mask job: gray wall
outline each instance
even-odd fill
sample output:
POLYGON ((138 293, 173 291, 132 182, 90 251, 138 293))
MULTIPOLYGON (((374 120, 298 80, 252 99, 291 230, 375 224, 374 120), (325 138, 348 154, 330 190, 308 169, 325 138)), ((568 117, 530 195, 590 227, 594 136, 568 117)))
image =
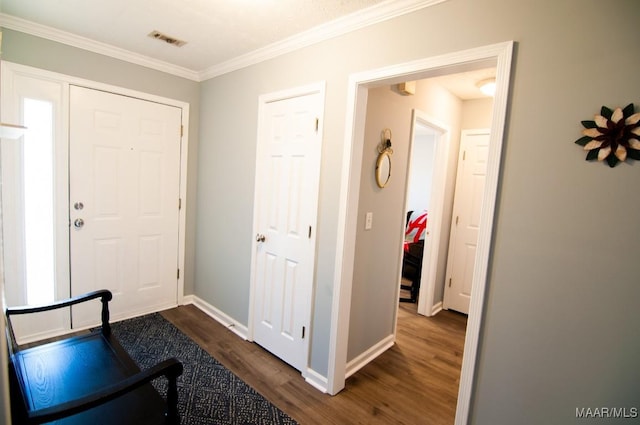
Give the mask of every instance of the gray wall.
POLYGON ((112 85, 186 102, 190 104, 187 203, 185 270, 185 294, 193 294, 195 267, 194 263, 196 179, 198 163, 199 104, 200 88, 199 83, 129 63, 8 29, 3 29, 2 59, 8 61, 112 85))
POLYGON ((408 190, 405 210, 410 211, 414 211, 418 213, 425 210, 429 211, 432 189, 433 165, 435 152, 436 134, 422 134, 415 136, 410 149, 410 158, 408 182, 408 190))
MULTIPOLYGON (((258 95, 323 79, 328 83, 321 183, 317 269, 311 366, 321 374, 327 370, 328 337, 331 309, 338 200, 346 110, 346 85, 351 73, 508 40, 517 41, 488 284, 472 410, 474 424, 528 423, 545 424, 573 422, 576 406, 627 406, 639 403, 640 314, 635 304, 640 296, 638 251, 640 240, 636 235, 640 198, 629 193, 640 173, 637 164, 622 164, 612 170, 602 164, 584 162, 584 152, 572 142, 580 137, 581 120, 590 119, 604 104, 613 107, 640 101, 635 82, 640 69, 640 58, 637 54, 639 3, 635 0, 569 0, 563 1, 453 0, 386 22, 211 80, 202 84, 202 101, 197 240, 196 294, 242 322, 247 321, 257 106, 258 95)), ((373 339, 389 332, 389 324, 360 320, 356 315, 350 326, 351 334, 364 334, 373 339)), ((374 215, 375 220, 393 212, 382 210, 374 215)))
MULTIPOLYGON (((573 141, 580 137, 581 120, 590 119, 604 104, 613 107, 640 102, 637 80, 640 70, 638 51, 640 4, 637 0, 567 0, 561 1, 453 0, 370 27, 198 84, 4 30, 3 55, 5 59, 190 101, 193 106, 190 133, 199 146, 190 150, 190 176, 197 172, 196 228, 190 220, 188 257, 196 259, 193 293, 240 321, 247 322, 258 95, 321 80, 328 82, 323 147, 311 367, 322 374, 327 370, 339 193, 345 125, 347 80, 352 73, 509 40, 518 42, 515 55, 486 300, 478 356, 471 422, 475 424, 573 424, 576 407, 638 407, 640 390, 640 311, 637 307, 640 241, 637 235, 640 199, 632 190, 640 175, 638 163, 622 164, 612 170, 602 164, 584 162, 584 153, 573 141)), ((368 322, 350 325, 351 333, 382 334, 390 330, 385 322, 373 330, 368 322)), ((196 189, 190 179, 190 195, 196 189)))
MULTIPOLYGON (((341 41, 337 39, 266 62, 203 82, 201 96, 201 124, 198 207, 196 246, 196 295, 242 323, 247 324, 248 320, 252 235, 252 229, 258 97, 263 94, 320 81, 327 81, 326 101, 319 201, 315 295, 311 349, 311 364, 313 369, 324 375, 328 369, 329 333, 334 273, 338 199, 340 191, 347 79, 350 59, 362 60, 369 55, 363 51, 354 51, 347 60, 330 60, 334 52, 341 51, 341 41)), ((359 33, 351 36, 359 38, 359 33)))
MULTIPOLYGON (((394 332, 397 306, 397 288, 401 265, 400 256, 405 223, 406 187, 408 179, 408 171, 412 109, 419 109, 440 123, 447 125, 450 130, 450 148, 445 191, 445 205, 443 213, 443 229, 449 229, 459 141, 462 101, 444 89, 427 80, 417 81, 415 96, 402 96, 392 87, 383 87, 369 90, 366 115, 362 171, 361 175, 351 308, 351 316, 347 359, 352 360, 394 332), (380 133, 385 128, 391 128, 393 137, 392 175, 388 185, 382 189, 376 185, 374 174, 380 133), (365 214, 373 211, 373 229, 364 231, 365 214)), ((443 282, 446 263, 447 241, 443 239, 444 247, 440 248, 442 261, 436 278, 443 282)))
POLYGON ((462 120, 461 125, 462 129, 475 129, 490 128, 492 119, 493 98, 481 98, 483 99, 464 100, 462 107, 462 120))
POLYGON ((427 79, 418 81, 415 96, 402 96, 392 87, 383 87, 369 90, 368 97, 362 169, 351 308, 350 335, 347 360, 352 360, 394 332, 397 304, 396 291, 401 266, 399 252, 403 235, 405 219, 405 192, 409 179, 408 167, 412 110, 417 109, 450 128, 450 139, 439 255, 435 281, 434 304, 443 300, 449 237, 461 130, 473 128, 487 128, 491 126, 492 98, 463 101, 427 79), (375 184, 374 175, 380 131, 388 126, 393 134, 392 177, 388 185, 382 190, 375 184), (373 229, 363 230, 366 212, 373 212, 373 229))

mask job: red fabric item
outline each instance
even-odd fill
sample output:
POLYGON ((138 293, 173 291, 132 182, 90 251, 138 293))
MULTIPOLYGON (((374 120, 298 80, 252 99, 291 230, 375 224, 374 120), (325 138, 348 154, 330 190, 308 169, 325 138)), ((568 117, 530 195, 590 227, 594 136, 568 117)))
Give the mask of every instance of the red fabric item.
POLYGON ((426 211, 414 218, 412 216, 407 225, 407 228, 405 234, 405 249, 407 249, 406 242, 411 242, 415 243, 424 238, 424 233, 426 229, 427 223, 427 213, 426 211))

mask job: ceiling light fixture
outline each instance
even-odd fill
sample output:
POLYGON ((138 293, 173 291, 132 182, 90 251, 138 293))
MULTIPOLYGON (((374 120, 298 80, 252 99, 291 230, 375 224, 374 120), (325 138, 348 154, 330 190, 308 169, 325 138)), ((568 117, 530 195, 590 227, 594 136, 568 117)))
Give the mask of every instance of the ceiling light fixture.
POLYGON ((496 86, 496 82, 495 78, 490 78, 479 81, 476 85, 480 90, 482 93, 488 96, 492 96, 492 98, 495 94, 496 86))

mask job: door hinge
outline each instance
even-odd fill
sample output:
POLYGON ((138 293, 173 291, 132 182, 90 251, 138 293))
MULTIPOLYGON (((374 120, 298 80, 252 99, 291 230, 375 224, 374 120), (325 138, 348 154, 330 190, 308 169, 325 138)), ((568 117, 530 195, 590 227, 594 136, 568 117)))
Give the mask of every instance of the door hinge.
POLYGON ((319 129, 319 118, 316 118, 315 121, 315 132, 317 133, 319 129))
POLYGON ((302 328, 302 339, 306 338, 305 337, 305 331, 306 329, 304 325, 302 328))
POLYGON ((312 230, 312 226, 309 226, 308 231, 308 236, 309 240, 311 238, 312 230))
POLYGON ((452 279, 450 277, 449 280, 448 286, 451 287, 452 283, 452 279))
POLYGON ((178 209, 181 210, 181 198, 179 198, 178 203, 178 209))
POLYGON ((467 150, 463 151, 463 159, 462 157, 463 161, 466 159, 466 151, 467 150))
POLYGON ((180 127, 180 136, 183 137, 184 133, 184 127, 182 124, 180 127))
POLYGON ((180 279, 180 270, 178 267, 177 272, 177 279, 180 279))
POLYGON ((455 224, 458 225, 459 220, 459 216, 456 216, 455 224))

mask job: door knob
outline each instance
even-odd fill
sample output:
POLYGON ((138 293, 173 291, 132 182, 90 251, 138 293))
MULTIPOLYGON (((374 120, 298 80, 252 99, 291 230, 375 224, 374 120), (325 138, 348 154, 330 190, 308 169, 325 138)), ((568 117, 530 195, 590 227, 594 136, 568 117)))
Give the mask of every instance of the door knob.
POLYGON ((265 235, 261 234, 257 234, 256 239, 257 242, 265 242, 266 238, 265 235))
POLYGON ((74 221, 74 226, 78 229, 82 228, 84 226, 84 222, 83 219, 79 218, 74 221))

